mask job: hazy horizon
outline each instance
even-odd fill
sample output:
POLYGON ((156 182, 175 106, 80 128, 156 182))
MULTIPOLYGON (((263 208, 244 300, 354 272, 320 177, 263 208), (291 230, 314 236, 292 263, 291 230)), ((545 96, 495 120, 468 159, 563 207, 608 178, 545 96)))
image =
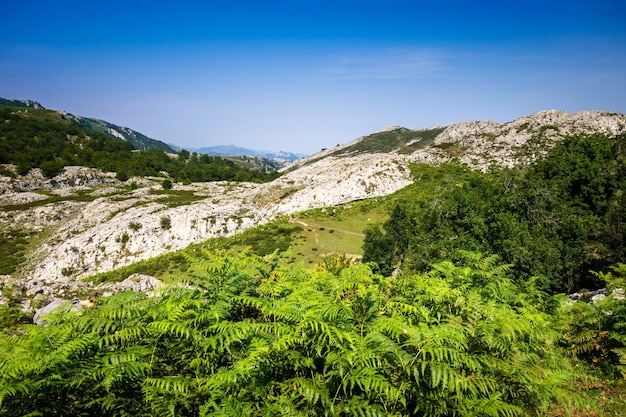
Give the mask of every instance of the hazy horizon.
POLYGON ((467 120, 493 120, 502 123, 540 110, 553 109, 568 111, 601 110, 626 113, 626 5, 617 1, 483 2, 359 1, 219 1, 197 2, 113 1, 100 4, 76 0, 63 2, 12 2, 0 6, 0 21, 4 29, 0 45, 0 97, 37 100, 46 108, 68 111, 72 114, 103 119, 138 131, 152 138, 190 148, 226 145, 310 154, 396 124, 417 130, 467 120))

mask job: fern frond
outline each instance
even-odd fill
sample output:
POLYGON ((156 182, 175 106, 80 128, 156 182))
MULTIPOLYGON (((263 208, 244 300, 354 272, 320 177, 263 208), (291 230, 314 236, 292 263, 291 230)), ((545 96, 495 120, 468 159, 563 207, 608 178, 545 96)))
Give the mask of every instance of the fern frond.
POLYGON ((319 378, 304 378, 303 377, 290 379, 285 381, 284 386, 292 388, 291 396, 301 397, 309 407, 311 407, 319 404, 324 407, 328 407, 331 403, 331 400, 328 388, 319 378))
POLYGON ((176 322, 164 320, 150 322, 147 327, 149 331, 154 330, 161 334, 168 334, 187 339, 189 339, 191 334, 189 327, 184 324, 176 322))
POLYGON ((107 334, 100 336, 99 341, 98 340, 100 349, 104 347, 108 347, 129 344, 141 339, 144 334, 146 330, 144 326, 133 326, 131 327, 125 327, 111 334, 107 334))
POLYGON ((183 395, 187 394, 189 390, 190 384, 188 379, 180 376, 167 376, 169 377, 152 378, 152 377, 144 379, 144 382, 147 386, 156 388, 158 391, 163 392, 175 393, 178 394, 183 395))

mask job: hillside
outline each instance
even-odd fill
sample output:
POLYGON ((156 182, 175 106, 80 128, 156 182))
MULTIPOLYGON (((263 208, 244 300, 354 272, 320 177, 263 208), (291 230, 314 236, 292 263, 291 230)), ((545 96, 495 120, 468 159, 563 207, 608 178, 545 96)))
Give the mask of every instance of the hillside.
MULTIPOLYGON (((59 120, 56 113, 38 109, 24 109, 0 105, 0 117, 5 121, 0 126, 0 163, 13 166, 2 170, 9 177, 28 175, 31 169, 38 168, 45 177, 49 179, 61 173, 66 166, 78 165, 115 173, 116 179, 124 181, 130 176, 152 176, 171 177, 178 181, 188 182, 195 181, 234 180, 239 181, 265 181, 276 177, 272 169, 251 170, 252 162, 245 160, 232 161, 206 155, 192 155, 183 150, 176 155, 155 148, 136 150, 129 141, 113 138, 86 128, 74 120, 59 120)), ((25 189, 16 185, 15 189, 25 189)))
POLYGON ((27 176, 3 177, 5 193, 0 198, 2 228, 5 236, 21 236, 26 262, 20 262, 11 274, 23 281, 29 294, 42 293, 55 294, 62 288, 73 288, 84 277, 186 247, 213 237, 229 236, 285 215, 292 215, 308 209, 334 206, 358 200, 389 195, 415 181, 408 166, 414 162, 438 163, 456 160, 483 171, 491 164, 508 166, 530 160, 569 134, 602 132, 612 136, 626 132, 626 116, 595 111, 574 114, 546 110, 500 125, 493 122, 468 122, 418 131, 398 128, 376 133, 319 153, 295 163, 279 178, 266 184, 218 182, 175 183, 172 190, 164 190, 159 179, 135 178, 122 182, 95 170, 76 168, 48 180, 34 171, 27 176), (93 186, 96 177, 103 186, 93 186))
POLYGON ((174 149, 162 141, 150 138, 137 131, 124 127, 99 119, 77 116, 63 111, 51 110, 45 109, 39 102, 32 100, 17 100, 0 98, 0 105, 2 105, 21 108, 17 111, 34 118, 48 120, 70 122, 75 122, 92 132, 98 132, 114 139, 128 142, 132 144, 135 149, 143 150, 148 149, 158 149, 168 152, 175 153, 174 149))
POLYGON ((459 122, 452 125, 413 130, 398 126, 392 126, 381 131, 332 148, 325 149, 310 157, 297 161, 285 170, 292 170, 328 158, 339 158, 360 155, 365 153, 376 154, 396 154, 409 161, 418 162, 437 163, 454 160, 480 170, 486 170, 490 165, 503 166, 512 166, 534 158, 533 149, 544 152, 555 142, 569 135, 581 134, 604 133, 612 137, 626 131, 626 116, 622 114, 597 111, 585 111, 573 114, 556 110, 541 111, 503 124, 490 121, 481 121, 459 122))

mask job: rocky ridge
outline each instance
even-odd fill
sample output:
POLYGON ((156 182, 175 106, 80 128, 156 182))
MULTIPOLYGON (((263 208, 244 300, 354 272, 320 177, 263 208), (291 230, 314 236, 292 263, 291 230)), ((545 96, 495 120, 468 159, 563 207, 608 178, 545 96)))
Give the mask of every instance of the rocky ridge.
MULTIPOLYGON (((626 116, 621 114, 597 111, 584 111, 573 114, 556 110, 545 110, 503 124, 487 121, 462 122, 448 126, 435 140, 436 149, 444 144, 455 144, 459 153, 458 157, 460 161, 478 169, 485 170, 492 164, 511 167, 520 162, 520 150, 533 138, 541 140, 546 145, 541 148, 545 152, 551 144, 569 135, 582 134, 602 133, 612 136, 626 132, 626 116)), ((424 153, 420 152, 413 155, 414 159, 418 159, 424 153)), ((432 152, 426 152, 426 157, 432 157, 432 152)), ((446 159, 440 152, 437 158, 446 159)))
POLYGON ((31 232, 48 231, 38 249, 29 254, 29 260, 14 277, 4 277, 5 281, 17 281, 29 295, 61 296, 81 287, 89 288, 90 284, 80 282, 81 278, 182 248, 212 237, 231 235, 281 216, 313 208, 337 205, 360 199, 389 195, 412 182, 408 164, 415 161, 435 163, 456 159, 478 169, 485 169, 492 164, 510 166, 520 160, 520 153, 529 140, 539 138, 546 147, 566 135, 599 132, 615 135, 626 132, 626 115, 592 111, 573 114, 557 111, 543 111, 503 124, 488 121, 456 123, 441 129, 431 145, 408 154, 401 149, 383 153, 371 152, 339 157, 337 151, 366 139, 362 138, 295 162, 281 177, 268 184, 236 183, 196 183, 188 185, 175 184, 173 190, 193 194, 196 199, 185 204, 171 205, 161 193, 160 179, 133 178, 121 185, 111 175, 79 167, 69 167, 55 179, 47 180, 33 171, 27 178, 2 178, 0 182, 0 226, 4 231, 17 227, 31 232), (45 203, 55 196, 65 197, 60 201, 45 203), (88 194, 89 198, 74 198, 81 193, 88 194), (128 189, 130 183, 136 184, 134 189, 128 189))

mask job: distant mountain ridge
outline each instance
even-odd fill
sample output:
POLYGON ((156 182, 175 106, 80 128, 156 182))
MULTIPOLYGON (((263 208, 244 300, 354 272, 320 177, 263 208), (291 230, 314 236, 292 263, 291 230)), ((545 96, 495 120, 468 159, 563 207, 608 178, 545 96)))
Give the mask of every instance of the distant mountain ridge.
POLYGON ((274 152, 266 150, 257 150, 241 147, 234 145, 219 145, 221 146, 216 146, 197 148, 184 148, 191 152, 195 152, 201 154, 205 154, 223 156, 258 156, 269 159, 284 162, 292 162, 307 156, 307 155, 298 153, 284 152, 285 151, 274 152))
POLYGON ((21 107, 37 109, 45 109, 39 102, 33 100, 27 99, 21 100, 9 99, 5 99, 0 97, 0 104, 5 105, 16 107, 21 107))
POLYGON ((65 111, 47 109, 37 101, 29 99, 18 100, 14 99, 0 98, 0 105, 49 111, 58 113, 62 119, 75 121, 89 130, 104 134, 117 140, 127 141, 133 144, 135 148, 140 150, 151 149, 157 149, 176 154, 181 148, 195 153, 224 157, 258 157, 269 160, 265 162, 261 160, 260 164, 279 168, 304 157, 308 155, 283 151, 275 152, 264 150, 255 150, 232 145, 224 145, 196 148, 190 148, 182 147, 173 143, 169 144, 159 140, 151 138, 130 128, 117 125, 101 119, 77 116, 65 111))

